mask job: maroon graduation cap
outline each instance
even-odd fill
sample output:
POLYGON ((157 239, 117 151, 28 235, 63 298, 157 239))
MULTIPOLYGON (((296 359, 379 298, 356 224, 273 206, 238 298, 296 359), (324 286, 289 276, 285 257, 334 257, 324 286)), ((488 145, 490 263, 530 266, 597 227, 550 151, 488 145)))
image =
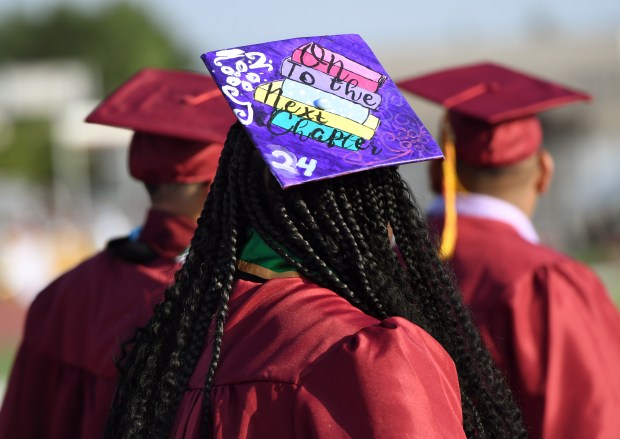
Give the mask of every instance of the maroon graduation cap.
POLYGON ((480 63, 461 67, 443 70, 399 82, 399 87, 412 93, 442 105, 447 109, 449 122, 455 142, 457 158, 473 165, 490 166, 501 166, 515 163, 529 156, 540 148, 542 141, 542 130, 536 114, 546 110, 570 104, 577 101, 590 101, 590 95, 492 63, 480 63))
POLYGON ((208 76, 189 72, 154 69, 144 69, 133 76, 110 95, 87 117, 86 122, 127 128, 135 131, 129 150, 129 169, 132 176, 147 183, 158 184, 175 182, 184 183, 212 181, 216 171, 220 153, 228 131, 236 119, 214 81, 208 76))

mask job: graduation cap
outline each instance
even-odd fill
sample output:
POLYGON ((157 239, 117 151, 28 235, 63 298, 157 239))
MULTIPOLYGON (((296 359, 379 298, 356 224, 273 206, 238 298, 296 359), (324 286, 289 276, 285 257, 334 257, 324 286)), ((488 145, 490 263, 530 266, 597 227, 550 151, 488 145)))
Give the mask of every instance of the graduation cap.
POLYGON ((202 59, 273 174, 283 188, 311 181, 325 179, 373 168, 396 165, 442 157, 441 150, 370 49, 358 34, 296 38, 209 52, 202 55, 202 59))
POLYGON ((235 119, 213 80, 207 76, 189 72, 155 69, 144 69, 133 76, 112 93, 86 118, 86 122, 127 128, 135 131, 129 150, 129 171, 132 176, 147 183, 158 184, 175 182, 184 183, 212 181, 216 171, 220 153, 228 131, 235 119))
POLYGON ((558 84, 491 63, 480 63, 461 67, 443 70, 399 82, 399 87, 412 93, 442 105, 448 110, 448 122, 455 141, 457 158, 474 165, 489 166, 503 166, 518 162, 537 151, 542 143, 542 130, 536 114, 554 108, 564 106, 577 101, 588 101, 592 98, 586 93, 573 90, 558 84))
POLYGON ((455 193, 459 184, 456 172, 456 160, 479 166, 492 167, 504 166, 519 162, 535 153, 542 146, 542 129, 536 113, 570 104, 577 101, 588 101, 592 98, 586 93, 573 90, 558 84, 491 63, 481 63, 435 72, 403 81, 398 84, 403 89, 444 106, 448 112, 442 128, 442 148, 446 156, 443 166, 444 185, 443 190, 446 209, 440 254, 447 259, 453 254, 456 237, 456 222, 455 193))

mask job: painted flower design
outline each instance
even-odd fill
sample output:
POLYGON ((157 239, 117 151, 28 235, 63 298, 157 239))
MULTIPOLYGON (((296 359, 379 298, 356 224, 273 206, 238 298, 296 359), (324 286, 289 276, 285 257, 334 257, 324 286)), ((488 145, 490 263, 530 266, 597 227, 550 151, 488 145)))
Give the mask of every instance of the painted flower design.
POLYGON ((258 84, 261 82, 260 77, 257 72, 250 72, 246 63, 245 60, 241 59, 236 61, 234 65, 236 67, 226 66, 221 67, 222 72, 227 75, 226 82, 233 87, 237 87, 240 85, 243 90, 250 92, 254 90, 254 84, 258 84))

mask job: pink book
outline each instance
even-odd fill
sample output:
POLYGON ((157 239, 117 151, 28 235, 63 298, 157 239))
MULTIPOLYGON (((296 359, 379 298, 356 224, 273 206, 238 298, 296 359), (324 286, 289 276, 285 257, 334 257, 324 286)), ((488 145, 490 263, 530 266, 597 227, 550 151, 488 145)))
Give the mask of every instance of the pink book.
POLYGON ((331 51, 313 42, 311 42, 296 49, 292 55, 292 59, 298 63, 325 73, 333 77, 337 77, 341 80, 345 82, 357 81, 357 86, 372 92, 376 92, 381 85, 385 82, 386 78, 385 76, 337 53, 331 51))

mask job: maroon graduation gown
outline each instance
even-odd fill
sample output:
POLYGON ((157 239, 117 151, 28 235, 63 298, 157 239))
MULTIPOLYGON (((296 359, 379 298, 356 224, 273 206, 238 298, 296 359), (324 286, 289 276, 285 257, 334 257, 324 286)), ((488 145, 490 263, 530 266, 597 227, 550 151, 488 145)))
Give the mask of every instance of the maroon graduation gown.
MULTIPOLYGON (((381 322, 363 313, 336 294, 300 278, 283 278, 260 283, 241 279, 236 280, 230 302, 230 311, 225 327, 222 352, 211 395, 214 414, 213 437, 250 439, 277 438, 396 438, 403 439, 464 438, 458 381, 454 363, 441 346, 428 334, 417 326, 401 318, 390 318, 381 322)), ((208 344, 182 399, 171 438, 200 438, 202 389, 211 356, 212 340, 208 344)))
MULTIPOLYGON (((585 266, 553 250, 524 240, 507 224, 492 220, 461 216, 458 220, 458 237, 452 263, 466 302, 488 347, 499 365, 505 372, 523 412, 530 438, 561 439, 620 439, 620 316, 597 276, 585 266)), ((442 219, 433 219, 433 225, 440 228, 442 219)))
MULTIPOLYGON (((39 294, 29 310, 24 336, 15 361, 0 415, 0 438, 39 439, 98 438, 102 435, 116 383, 116 370, 112 359, 119 354, 119 345, 132 335, 135 328, 146 323, 152 312, 153 305, 160 301, 178 266, 176 256, 188 246, 195 228, 195 221, 151 209, 148 216, 135 251, 127 251, 111 246, 60 277, 39 294), (132 258, 138 260, 142 259, 144 263, 128 262, 132 258)), ((129 250, 133 248, 131 243, 125 242, 129 250)))

